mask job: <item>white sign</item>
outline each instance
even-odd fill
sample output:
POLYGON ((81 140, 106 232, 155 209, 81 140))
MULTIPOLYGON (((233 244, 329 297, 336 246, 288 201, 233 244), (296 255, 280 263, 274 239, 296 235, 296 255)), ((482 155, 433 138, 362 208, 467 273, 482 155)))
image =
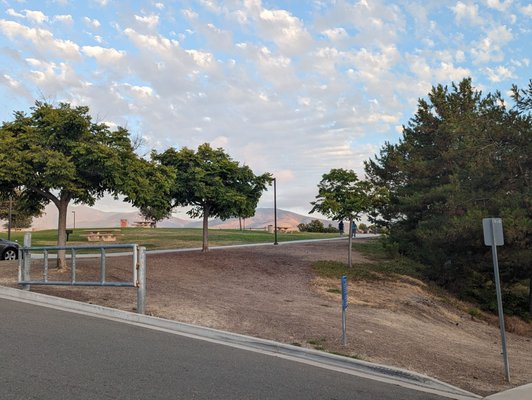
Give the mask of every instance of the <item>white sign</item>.
POLYGON ((502 219, 498 218, 486 218, 482 220, 483 224, 484 244, 487 246, 500 246, 504 245, 503 229, 502 224, 502 219))

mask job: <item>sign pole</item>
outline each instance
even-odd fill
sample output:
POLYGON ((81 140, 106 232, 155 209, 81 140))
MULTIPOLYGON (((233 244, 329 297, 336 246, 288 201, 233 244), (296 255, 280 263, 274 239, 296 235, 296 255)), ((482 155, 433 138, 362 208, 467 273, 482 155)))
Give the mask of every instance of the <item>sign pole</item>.
POLYGON ((347 278, 346 276, 342 276, 341 280, 342 298, 342 342, 345 347, 347 345, 346 328, 346 319, 347 297, 347 278))
POLYGON ((502 301, 502 295, 500 281, 499 268, 498 264, 497 247, 495 235, 495 220, 492 218, 490 222, 491 227, 492 251, 492 256, 493 262, 496 287, 497 303, 498 309, 499 325, 501 334, 502 356, 503 354, 505 378, 507 382, 510 383, 509 363, 506 343, 505 326, 502 301))

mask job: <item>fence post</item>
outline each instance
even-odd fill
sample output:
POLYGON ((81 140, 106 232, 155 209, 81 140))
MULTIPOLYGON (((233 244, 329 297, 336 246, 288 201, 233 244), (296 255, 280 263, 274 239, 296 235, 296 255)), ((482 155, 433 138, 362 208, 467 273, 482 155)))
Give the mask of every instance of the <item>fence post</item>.
MULTIPOLYGON (((18 263, 22 266, 22 271, 21 275, 22 281, 30 281, 31 277, 31 252, 28 250, 31 246, 31 233, 27 231, 24 235, 24 238, 22 254, 23 255, 22 264, 18 263)), ((23 284, 23 290, 30 290, 30 284, 23 284)))
POLYGON ((141 314, 145 314, 145 307, 146 285, 146 260, 145 247, 141 247, 138 248, 137 281, 136 283, 137 287, 137 313, 141 314))

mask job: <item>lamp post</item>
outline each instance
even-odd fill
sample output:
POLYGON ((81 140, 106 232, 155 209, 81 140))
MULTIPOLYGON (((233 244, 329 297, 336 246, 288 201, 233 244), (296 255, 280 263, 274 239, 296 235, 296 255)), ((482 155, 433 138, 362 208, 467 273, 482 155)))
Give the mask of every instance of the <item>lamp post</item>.
POLYGON ((74 211, 72 211, 73 217, 73 229, 77 228, 76 227, 76 212, 74 211))
POLYGON ((276 178, 273 178, 274 190, 274 245, 278 245, 277 234, 277 214, 276 195, 276 178))

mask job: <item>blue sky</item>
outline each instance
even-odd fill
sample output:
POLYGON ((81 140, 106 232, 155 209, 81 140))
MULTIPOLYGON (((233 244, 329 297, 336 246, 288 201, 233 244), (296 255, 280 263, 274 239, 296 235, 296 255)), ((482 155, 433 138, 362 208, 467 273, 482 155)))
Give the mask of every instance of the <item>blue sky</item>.
MULTIPOLYGON (((403 126, 415 112, 418 98, 424 97, 433 85, 456 82, 469 75, 478 89, 506 93, 514 83, 523 88, 532 76, 532 2, 520 0, 330 1, 213 1, 209 0, 187 1, 47 0, 35 1, 0 0, 0 120, 10 120, 14 110, 27 110, 37 100, 88 105, 94 117, 112 126, 121 125, 144 138, 145 150, 187 146, 193 148, 204 142, 224 148, 233 158, 252 167, 256 173, 271 172, 278 178, 278 207, 307 214, 321 176, 332 168, 353 169, 363 176, 363 161, 375 154, 385 141, 397 142, 403 126)), ((102 209, 123 209, 107 199, 98 204, 102 209)), ((272 207, 271 192, 264 195, 259 206, 272 207)))

